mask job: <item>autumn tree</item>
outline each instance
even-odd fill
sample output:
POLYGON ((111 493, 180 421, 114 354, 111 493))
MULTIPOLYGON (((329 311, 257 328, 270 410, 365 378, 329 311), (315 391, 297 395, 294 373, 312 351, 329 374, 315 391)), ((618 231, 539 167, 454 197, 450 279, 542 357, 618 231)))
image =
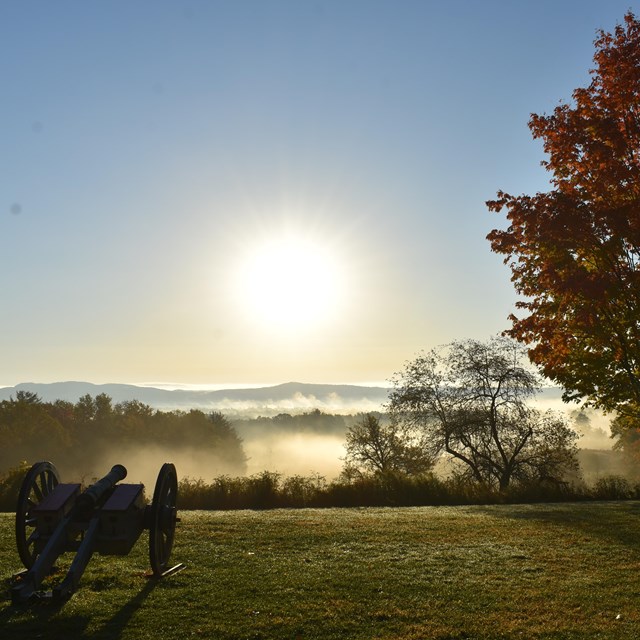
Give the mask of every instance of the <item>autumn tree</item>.
POLYGON ((407 429, 395 422, 384 422, 378 417, 372 414, 365 414, 346 431, 345 475, 349 475, 351 471, 380 473, 385 474, 391 472, 407 474, 417 474, 429 471, 434 466, 434 460, 422 441, 422 434, 414 429, 407 429))
POLYGON ((514 481, 525 483, 544 481, 560 482, 567 472, 575 472, 577 465, 575 441, 577 436, 560 415, 534 409, 528 402, 539 390, 540 378, 525 364, 526 355, 522 347, 509 338, 496 337, 486 342, 471 340, 457 342, 419 355, 394 377, 390 398, 389 411, 396 422, 409 428, 422 430, 429 455, 433 457, 443 454, 457 461, 464 477, 490 487, 505 489, 514 481))
POLYGON ((512 324, 507 334, 527 345, 532 362, 540 366, 544 375, 564 387, 564 400, 582 399, 596 407, 640 418, 640 22, 629 12, 612 33, 600 31, 595 42, 594 66, 589 86, 574 90, 572 104, 562 103, 549 115, 532 115, 528 125, 535 139, 542 139, 547 158, 542 164, 551 173, 551 188, 548 192, 515 196, 501 191, 486 205, 494 212, 506 211, 507 229, 494 229, 488 236, 493 251, 503 256, 510 269, 515 290, 524 297, 517 304, 520 314, 509 316, 512 324))

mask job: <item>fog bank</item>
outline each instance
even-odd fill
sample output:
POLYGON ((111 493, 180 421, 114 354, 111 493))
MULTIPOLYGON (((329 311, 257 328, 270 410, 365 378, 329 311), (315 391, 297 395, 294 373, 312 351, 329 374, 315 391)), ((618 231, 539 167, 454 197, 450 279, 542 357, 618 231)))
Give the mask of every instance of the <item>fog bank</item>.
POLYGON ((345 454, 344 444, 345 438, 334 435, 326 435, 302 433, 295 434, 285 433, 277 433, 260 438, 251 439, 244 442, 245 450, 248 457, 247 467, 249 475, 266 470, 277 472, 286 476, 297 475, 307 476, 317 472, 328 479, 332 479, 338 476, 343 464, 341 459, 345 454))

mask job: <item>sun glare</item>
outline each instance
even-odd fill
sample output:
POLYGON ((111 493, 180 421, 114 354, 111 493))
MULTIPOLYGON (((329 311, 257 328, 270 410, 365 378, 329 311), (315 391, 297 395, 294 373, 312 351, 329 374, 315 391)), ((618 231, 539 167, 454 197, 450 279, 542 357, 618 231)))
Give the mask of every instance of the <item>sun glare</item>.
POLYGON ((287 332, 300 332, 319 327, 337 315, 341 303, 343 278, 334 255, 320 244, 302 237, 285 236, 255 245, 245 257, 241 270, 237 294, 245 311, 251 319, 271 330, 275 329, 287 332))

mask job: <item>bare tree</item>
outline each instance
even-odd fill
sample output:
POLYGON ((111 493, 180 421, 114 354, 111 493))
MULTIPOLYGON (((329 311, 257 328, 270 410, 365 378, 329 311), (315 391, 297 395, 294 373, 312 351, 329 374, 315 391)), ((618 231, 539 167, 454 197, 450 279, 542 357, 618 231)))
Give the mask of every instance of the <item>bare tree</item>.
POLYGON ((353 470, 380 473, 397 472, 411 474, 416 474, 428 471, 432 468, 434 461, 421 441, 421 434, 408 430, 395 423, 383 422, 373 414, 367 414, 347 430, 345 447, 347 451, 345 458, 347 474, 353 470))
POLYGON ((394 377, 389 408, 393 420, 406 428, 423 430, 429 455, 434 456, 445 453, 459 461, 467 476, 481 483, 505 489, 513 481, 560 480, 565 473, 577 469, 575 441, 578 437, 562 417, 551 412, 543 413, 526 404, 539 390, 540 380, 536 373, 521 363, 526 362, 526 353, 514 340, 496 336, 487 342, 472 340, 452 343, 437 350, 421 354, 394 377))

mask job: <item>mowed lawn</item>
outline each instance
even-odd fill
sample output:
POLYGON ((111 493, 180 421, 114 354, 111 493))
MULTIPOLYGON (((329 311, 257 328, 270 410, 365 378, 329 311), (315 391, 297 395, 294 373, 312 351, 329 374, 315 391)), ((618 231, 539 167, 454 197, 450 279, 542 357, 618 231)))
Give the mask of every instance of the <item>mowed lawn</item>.
MULTIPOLYGON (((93 557, 76 595, 59 609, 43 603, 16 609, 9 600, 9 578, 20 566, 13 540, 13 514, 0 514, 0 562, 4 576, 0 610, 0 636, 1 640, 43 638, 263 639, 426 638, 640 638, 640 502, 539 505, 216 512, 181 512, 172 561, 186 563, 186 570, 156 583, 146 578, 148 549, 146 531, 129 557, 93 557)), ((60 566, 68 566, 69 558, 64 556, 60 566)))

